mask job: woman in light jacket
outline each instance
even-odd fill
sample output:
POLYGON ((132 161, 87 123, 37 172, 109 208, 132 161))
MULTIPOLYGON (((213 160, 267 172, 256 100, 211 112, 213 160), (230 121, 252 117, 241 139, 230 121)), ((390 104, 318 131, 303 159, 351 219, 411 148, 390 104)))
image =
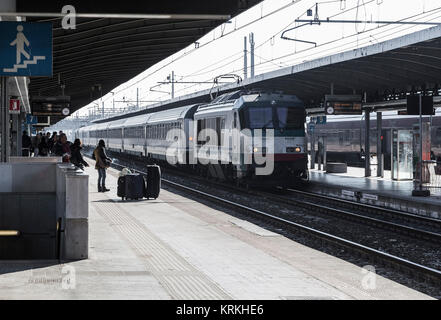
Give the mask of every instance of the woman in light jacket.
POLYGON ((105 150, 105 144, 104 140, 100 139, 98 144, 93 153, 93 157, 96 161, 95 169, 97 169, 99 174, 98 179, 98 192, 105 192, 110 190, 106 188, 105 183, 106 175, 106 171, 112 161, 109 157, 107 157, 105 150))

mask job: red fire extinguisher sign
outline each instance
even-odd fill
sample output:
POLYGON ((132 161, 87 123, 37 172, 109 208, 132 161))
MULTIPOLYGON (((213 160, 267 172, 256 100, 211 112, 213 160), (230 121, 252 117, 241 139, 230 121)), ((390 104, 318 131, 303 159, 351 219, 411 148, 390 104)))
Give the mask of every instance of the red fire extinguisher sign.
POLYGON ((16 99, 10 99, 9 109, 9 113, 12 114, 20 114, 20 100, 16 99))

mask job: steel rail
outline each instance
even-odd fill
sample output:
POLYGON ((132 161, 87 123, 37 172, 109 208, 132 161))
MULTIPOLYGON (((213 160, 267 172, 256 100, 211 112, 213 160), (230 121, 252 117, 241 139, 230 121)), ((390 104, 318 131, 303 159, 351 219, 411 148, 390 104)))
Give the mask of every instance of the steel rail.
POLYGON ((325 195, 316 193, 308 192, 296 189, 288 189, 289 192, 296 193, 307 196, 319 198, 330 201, 335 202, 343 203, 354 206, 361 207, 361 208, 373 210, 385 213, 389 215, 396 216, 400 218, 406 218, 420 221, 421 223, 425 223, 429 224, 436 225, 441 229, 441 220, 429 217, 419 215, 397 210, 382 207, 364 203, 357 202, 345 199, 338 198, 338 199, 325 195))
POLYGON ((360 223, 365 223, 371 225, 398 232, 404 235, 422 239, 429 241, 433 241, 437 243, 441 243, 441 233, 437 233, 416 228, 397 223, 374 218, 344 210, 335 208, 305 200, 291 199, 278 196, 272 196, 277 201, 281 201, 293 205, 298 205, 307 209, 314 208, 327 213, 360 223))

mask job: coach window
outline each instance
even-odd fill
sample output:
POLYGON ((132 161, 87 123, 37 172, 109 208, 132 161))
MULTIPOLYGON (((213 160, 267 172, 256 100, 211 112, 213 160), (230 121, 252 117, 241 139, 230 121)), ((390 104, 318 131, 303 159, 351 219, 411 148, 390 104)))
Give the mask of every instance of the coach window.
POLYGON ((236 128, 237 128, 237 114, 238 113, 234 112, 233 127, 236 128))
POLYGON ((205 129, 205 119, 199 119, 197 122, 197 140, 198 144, 202 144, 206 141, 202 139, 201 140, 200 132, 205 129))
POLYGON ((222 117, 220 123, 220 144, 222 147, 224 140, 224 134, 223 136, 225 129, 225 119, 226 118, 222 117))
POLYGON ((216 119, 216 131, 218 143, 218 146, 221 146, 221 124, 222 118, 218 117, 216 119))

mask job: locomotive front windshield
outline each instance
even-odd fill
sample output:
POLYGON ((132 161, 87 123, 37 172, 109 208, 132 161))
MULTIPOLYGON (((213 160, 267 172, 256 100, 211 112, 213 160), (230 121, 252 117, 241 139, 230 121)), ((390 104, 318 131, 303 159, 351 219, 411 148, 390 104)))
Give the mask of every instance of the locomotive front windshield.
POLYGON ((304 128, 305 116, 303 108, 297 108, 282 106, 270 106, 266 107, 256 106, 257 107, 250 106, 243 111, 244 125, 245 128, 254 129, 274 129, 295 130, 304 128))

